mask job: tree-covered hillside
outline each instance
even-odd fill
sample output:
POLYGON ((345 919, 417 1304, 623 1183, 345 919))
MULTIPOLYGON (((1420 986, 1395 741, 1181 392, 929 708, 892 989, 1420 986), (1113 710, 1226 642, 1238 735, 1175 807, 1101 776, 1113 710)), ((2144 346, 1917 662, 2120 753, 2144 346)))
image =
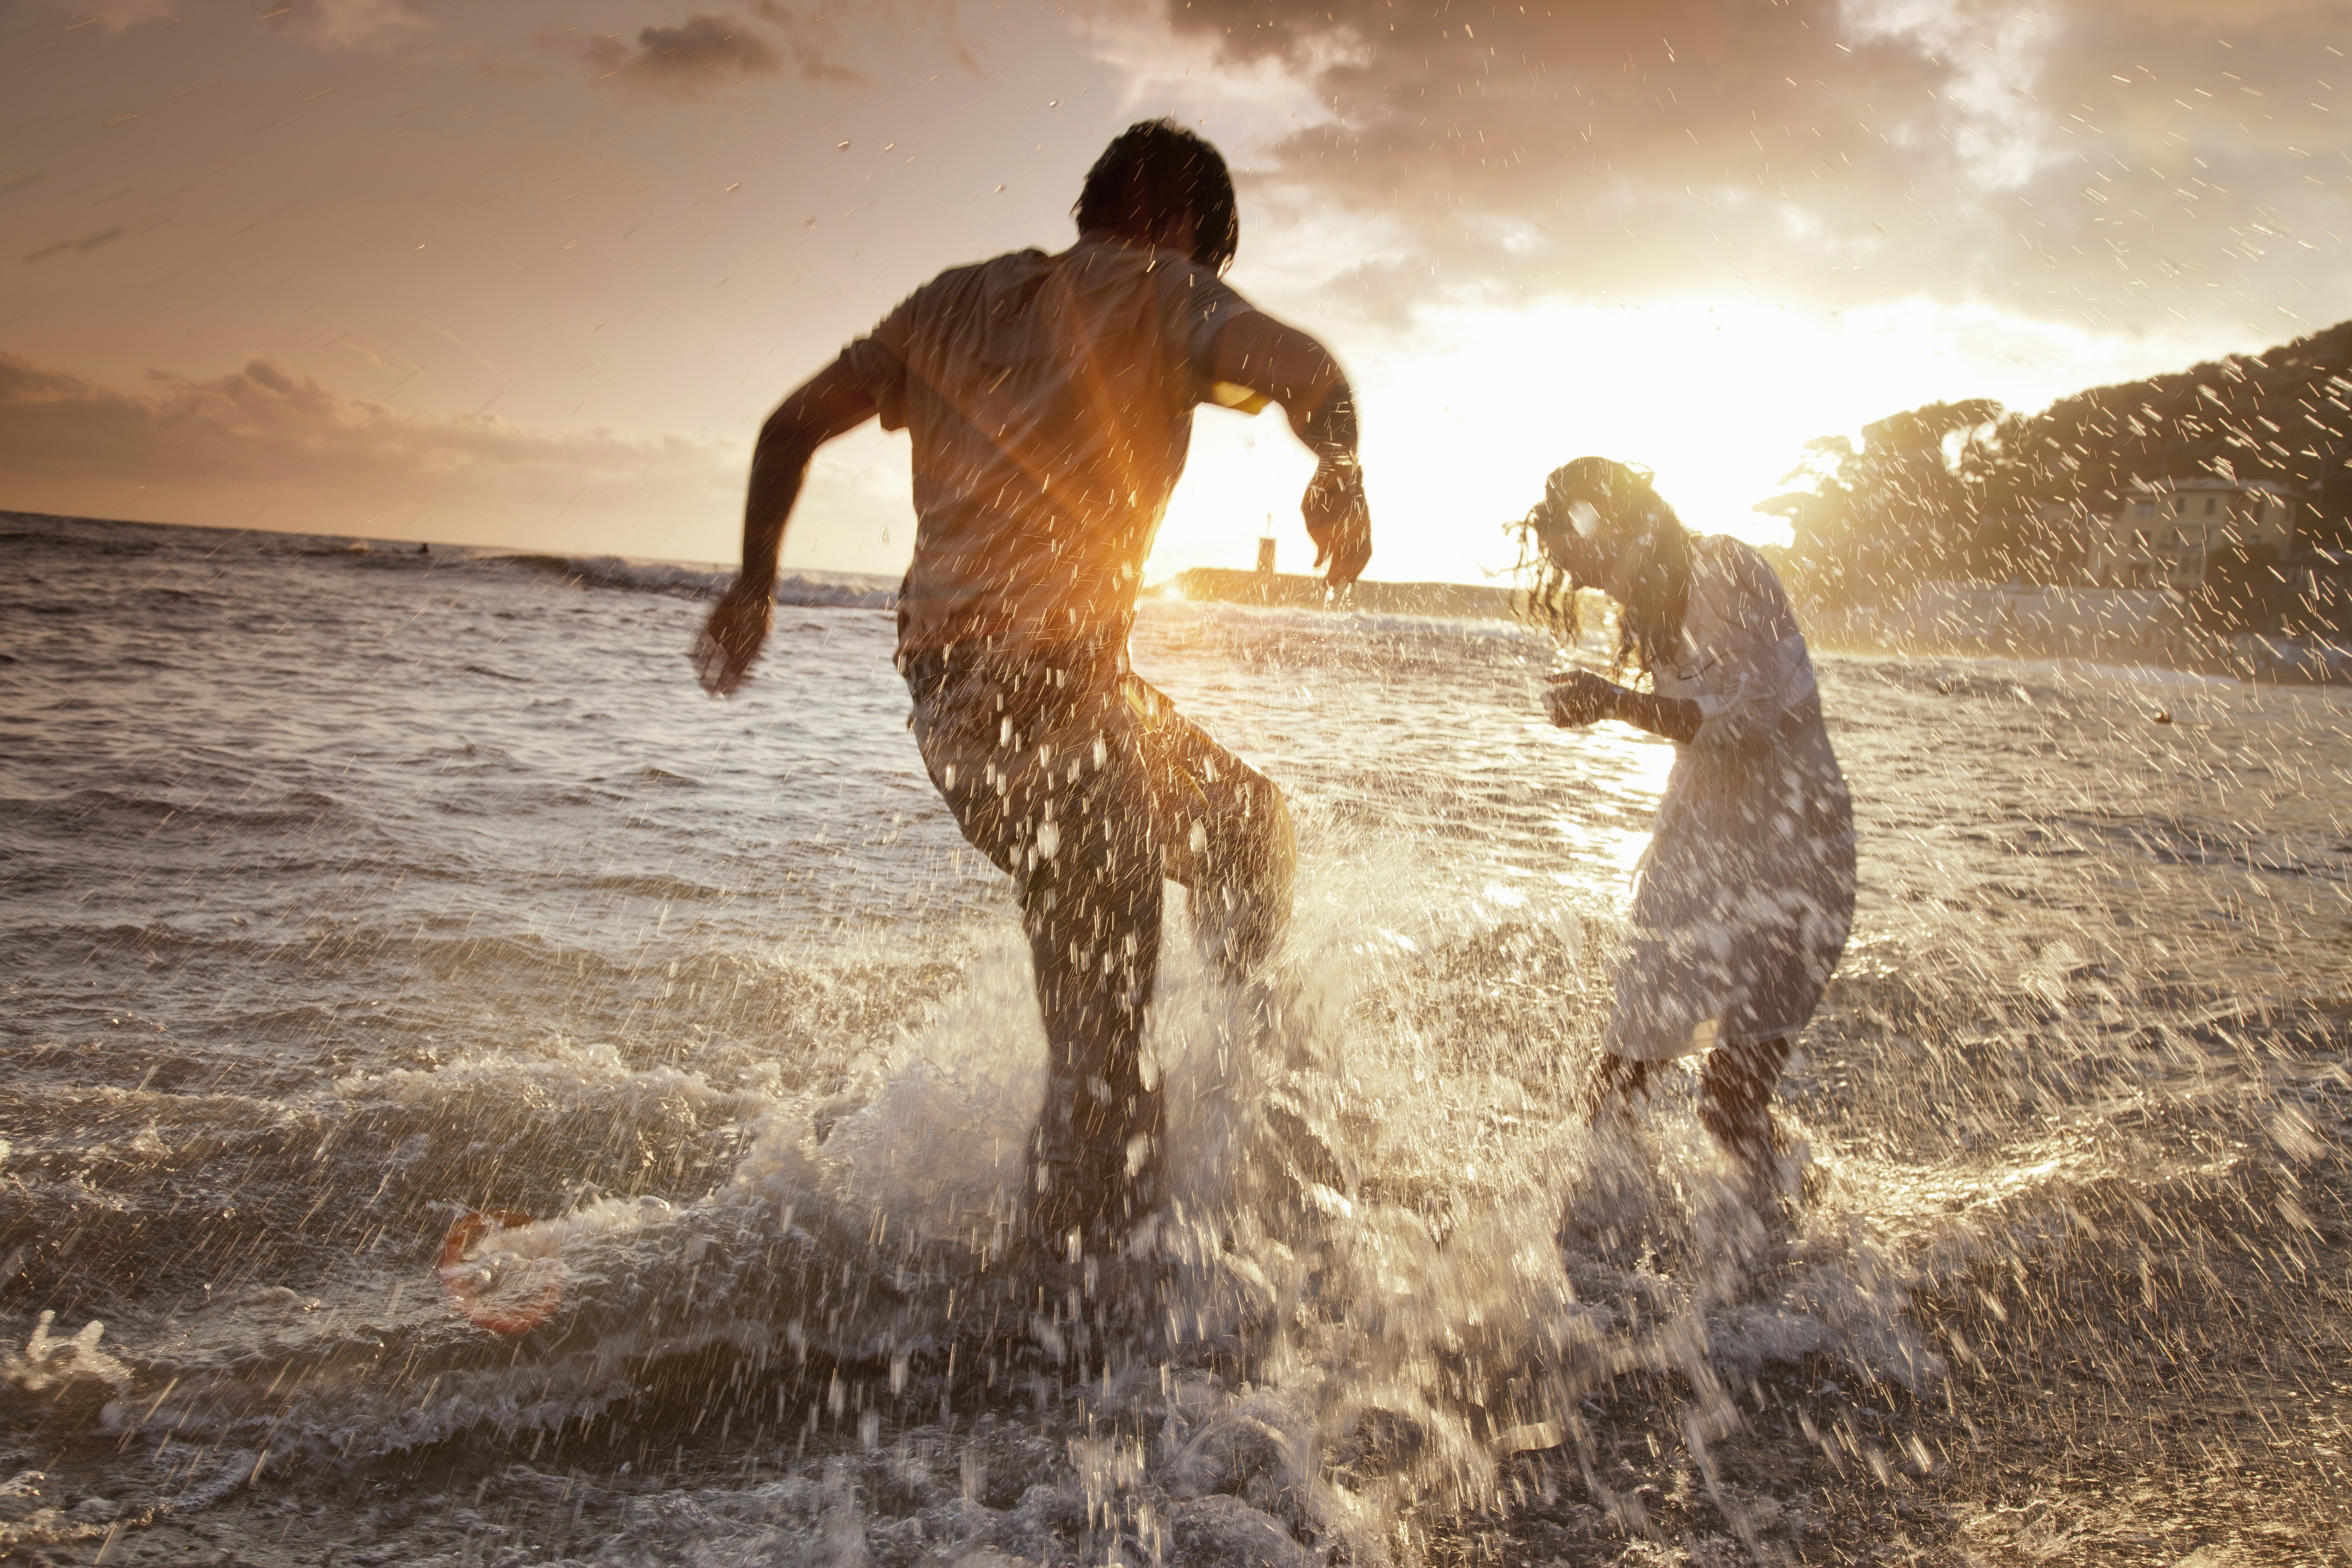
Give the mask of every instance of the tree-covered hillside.
POLYGON ((2200 476, 2272 480, 2296 494, 2295 547, 2344 546, 2352 534, 2352 321, 2254 356, 2232 356, 2180 372, 2074 394, 2030 416, 1984 399, 1928 405, 1867 426, 1859 449, 1843 436, 1812 441, 1785 481, 1795 488, 1757 509, 1791 519, 1796 536, 1785 565, 1807 592, 1832 601, 1889 602, 1926 577, 2063 583, 2082 565, 2091 517, 2114 515, 2132 484, 2200 476))

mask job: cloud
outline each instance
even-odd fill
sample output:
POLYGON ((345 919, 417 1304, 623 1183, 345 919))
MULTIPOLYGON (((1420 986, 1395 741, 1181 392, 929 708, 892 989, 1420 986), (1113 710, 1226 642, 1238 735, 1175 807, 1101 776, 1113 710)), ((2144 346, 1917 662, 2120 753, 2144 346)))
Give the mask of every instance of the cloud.
POLYGON ((127 231, 122 226, 113 226, 75 240, 56 242, 26 254, 23 259, 32 265, 66 252, 85 253, 99 248, 121 237, 127 231))
MULTIPOLYGON (((803 16, 772 0, 755 0, 755 8, 761 18, 777 28, 783 37, 799 75, 809 80, 851 83, 865 82, 866 78, 839 63, 835 16, 828 10, 803 16)), ((959 44, 954 47, 961 61, 971 68, 971 57, 959 44)))
POLYGON ((262 16, 275 27, 316 48, 328 51, 388 48, 415 33, 430 29, 432 25, 414 0, 276 0, 262 16))
POLYGON ((648 26, 639 31, 634 49, 617 35, 583 39, 550 39, 568 46, 598 72, 598 78, 642 100, 677 102, 694 101, 757 77, 781 74, 783 65, 773 45, 730 19, 697 14, 675 27, 648 26))
POLYGON ((0 352, 0 474, 54 495, 58 486, 97 481, 158 488, 226 485, 327 491, 373 506, 427 500, 468 505, 564 502, 586 491, 633 489, 655 468, 685 468, 692 481, 722 488, 732 482, 733 466, 717 447, 680 437, 633 437, 601 429, 564 432, 531 428, 486 415, 405 416, 379 404, 353 399, 263 357, 209 380, 155 372, 136 394, 119 391, 0 352))
POLYGON ((116 35, 144 23, 169 19, 176 13, 173 0, 100 0, 94 5, 85 0, 45 0, 51 9, 71 13, 81 18, 98 21, 110 35, 116 35))
MULTIPOLYGON (((415 0, 273 0, 247 2, 215 8, 239 10, 310 46, 325 51, 384 48, 433 26, 415 0)), ((42 0, 47 6, 100 23, 110 35, 118 35, 144 23, 171 21, 181 14, 177 0, 42 0)))
POLYGON ((2318 0, 2109 0, 2025 7, 1983 0, 1790 0, 1772 5, 1678 0, 1393 6, 1389 0, 1160 0, 1171 42, 1234 77, 1277 71, 1313 92, 1319 112, 1252 153, 1254 205, 1285 223, 1341 210, 1413 240, 1416 264, 1450 288, 1530 297, 1755 287, 1776 298, 1825 305, 1929 294, 2131 324, 2176 314, 2291 327, 2276 310, 2327 321, 2352 181, 2352 94, 2335 103, 2331 83, 2350 77, 2339 6, 2318 0))

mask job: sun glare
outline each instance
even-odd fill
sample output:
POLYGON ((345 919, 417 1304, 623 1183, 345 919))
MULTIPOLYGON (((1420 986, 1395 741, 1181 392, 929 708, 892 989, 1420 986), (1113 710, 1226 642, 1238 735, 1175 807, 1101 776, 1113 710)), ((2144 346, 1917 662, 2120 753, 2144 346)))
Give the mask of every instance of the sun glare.
MULTIPOLYGON (((1689 300, 1636 306, 1550 305, 1515 310, 1445 306, 1422 312, 1408 333, 1331 332, 1359 386, 1377 541, 1373 577, 1475 581, 1508 567, 1515 556, 1500 528, 1538 500, 1546 473, 1589 452, 1644 463, 1690 527, 1767 543, 1786 540, 1785 524, 1751 508, 1776 492, 1812 437, 1859 434, 1866 423, 1937 398, 1986 395, 2027 411, 2074 389, 2186 362, 2214 346, 2196 338, 2167 341, 2053 325, 1984 307, 1915 300, 1868 310, 1825 312, 1743 300, 1689 300)), ((1306 571, 1308 551, 1297 521, 1297 498, 1312 468, 1275 415, 1249 421, 1205 410, 1196 422, 1194 453, 1149 567, 1155 582, 1191 565, 1247 566, 1270 520, 1285 571, 1306 571)))

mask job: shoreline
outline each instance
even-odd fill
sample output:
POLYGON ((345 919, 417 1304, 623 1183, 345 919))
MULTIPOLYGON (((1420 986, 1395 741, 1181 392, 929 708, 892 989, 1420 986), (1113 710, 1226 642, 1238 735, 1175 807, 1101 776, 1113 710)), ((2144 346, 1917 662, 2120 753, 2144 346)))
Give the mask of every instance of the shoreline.
MULTIPOLYGON (((2251 684, 2323 686, 2352 684, 2352 650, 2325 641, 2251 634, 2226 639, 2183 625, 2146 638, 2101 637, 2076 628, 2042 627, 1990 637, 1919 629, 1916 612, 1836 611, 1799 605, 1797 614, 1810 647, 1823 652, 1877 657, 1947 657, 2062 659, 2227 678, 2251 684), (1903 636, 1887 620, 1910 621, 1916 635, 1903 636)), ((0 519, 36 524, 184 531, 283 540, 299 553, 417 559, 436 565, 508 564, 542 571, 584 585, 710 598, 733 573, 725 564, 447 542, 418 551, 418 542, 344 534, 109 519, 0 509, 0 519)), ((1495 622, 1529 626, 1514 606, 1515 588, 1455 583, 1361 581, 1334 591, 1317 576, 1194 566, 1146 589, 1141 601, 1495 622)), ((776 603, 793 607, 888 610, 895 605, 897 580, 872 574, 796 568, 780 575, 776 603)))
MULTIPOLYGON (((1884 625, 1877 611, 1836 612, 1800 605, 1795 609, 1810 647, 1821 651, 1861 656, 1998 658, 2023 660, 2063 659, 2231 679, 2249 684, 2322 686, 2352 683, 2352 652, 2324 641, 2252 635, 2226 638, 2183 625, 2146 638, 2100 637, 2072 626, 1980 637, 1927 631, 1915 636, 1872 634, 1884 625)), ((1488 620, 1529 626, 1515 607, 1516 589, 1463 584, 1360 582, 1335 591, 1314 576, 1195 566, 1148 590, 1146 599, 1245 607, 1488 620)))

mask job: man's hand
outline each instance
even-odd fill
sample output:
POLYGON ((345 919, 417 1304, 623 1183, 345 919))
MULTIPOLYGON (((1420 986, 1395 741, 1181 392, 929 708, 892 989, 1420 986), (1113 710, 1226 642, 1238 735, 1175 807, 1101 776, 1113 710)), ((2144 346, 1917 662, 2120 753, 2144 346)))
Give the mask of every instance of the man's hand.
POLYGON ((1563 727, 1582 727, 1612 716, 1619 699, 1624 695, 1624 689, 1588 671, 1579 670, 1553 677, 1543 700, 1555 724, 1563 727))
POLYGON ((712 697, 730 696, 744 683, 772 626, 772 590, 746 590, 740 580, 714 609, 689 653, 702 687, 712 697))
POLYGON ((689 654, 704 689, 716 698, 730 695, 743 684, 771 627, 773 590, 783 534, 812 458, 822 445, 877 414, 877 406, 845 351, 833 363, 790 394, 763 424, 754 447, 745 507, 740 575, 712 612, 689 654))
POLYGON ((1372 552, 1369 510, 1360 467, 1350 454, 1328 457, 1320 463, 1302 500, 1301 510, 1307 533, 1317 547, 1315 566, 1329 564, 1325 582, 1335 587, 1354 582, 1368 563, 1372 552))
POLYGON ((1307 531, 1317 549, 1315 565, 1328 567, 1325 582, 1336 587, 1356 581, 1372 554, 1369 512, 1358 456, 1358 424, 1353 395, 1335 358, 1313 337, 1254 310, 1235 317, 1221 334, 1213 357, 1213 380, 1267 396, 1281 405, 1293 431, 1319 462, 1300 507, 1307 531))

